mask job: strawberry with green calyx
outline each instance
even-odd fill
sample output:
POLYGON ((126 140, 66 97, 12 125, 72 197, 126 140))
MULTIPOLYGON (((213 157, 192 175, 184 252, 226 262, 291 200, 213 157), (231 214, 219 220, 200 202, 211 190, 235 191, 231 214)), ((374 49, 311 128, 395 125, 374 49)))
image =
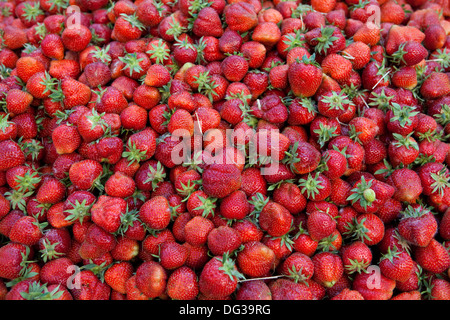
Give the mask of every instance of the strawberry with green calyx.
POLYGON ((323 26, 312 29, 305 34, 305 38, 308 44, 312 46, 317 54, 325 56, 330 54, 335 53, 344 49, 346 45, 345 38, 341 32, 337 27, 333 26, 323 26))
POLYGON ((347 224, 347 230, 342 234, 345 238, 349 237, 363 242, 369 246, 375 245, 382 241, 385 233, 385 227, 383 221, 379 217, 372 213, 363 213, 352 219, 352 221, 347 224))
POLYGON ((122 154, 122 157, 127 158, 131 165, 134 162, 141 162, 147 160, 151 158, 155 152, 156 144, 156 132, 151 128, 145 128, 143 130, 133 134, 129 137, 126 146, 125 150, 122 154))
POLYGON ((150 40, 147 46, 147 48, 146 52, 148 55, 152 64, 158 64, 165 65, 169 62, 170 56, 170 48, 167 42, 164 40, 160 38, 155 38, 151 40, 150 40))
POLYGON ((322 115, 317 115, 310 124, 310 135, 314 142, 318 144, 320 148, 324 147, 328 142, 334 138, 339 136, 341 134, 342 128, 338 119, 336 118, 329 118, 322 115))
POLYGON ((342 247, 340 251, 342 258, 344 266, 344 272, 348 274, 358 273, 365 272, 367 268, 372 262, 372 252, 368 246, 368 245, 361 241, 354 241, 342 247))
POLYGON ((393 133, 394 140, 389 144, 388 149, 388 155, 392 166, 396 167, 402 164, 405 166, 407 166, 415 161, 419 155, 419 147, 417 142, 412 136, 413 133, 411 133, 406 136, 402 136, 401 134, 393 133))
POLYGON ((374 213, 378 211, 380 207, 387 199, 392 197, 395 191, 394 187, 375 179, 368 179, 366 182, 366 178, 363 175, 354 185, 354 188, 350 190, 350 194, 347 199, 358 212, 367 213, 374 213))
POLYGON ((116 19, 112 33, 112 38, 120 42, 124 43, 131 40, 139 39, 146 27, 137 19, 136 13, 130 15, 123 13, 116 19))
POLYGON ((417 115, 419 114, 415 107, 402 105, 396 103, 392 103, 390 109, 386 112, 387 124, 387 128, 390 132, 400 134, 405 136, 411 133, 416 127, 418 123, 417 115))
POLYGON ((398 227, 398 232, 407 242, 416 246, 426 247, 434 237, 438 230, 438 225, 436 219, 431 211, 421 206, 413 206, 411 205, 401 212, 401 218, 398 227))
POLYGON ((309 57, 303 56, 301 60, 299 59, 290 65, 288 71, 288 80, 292 91, 295 96, 304 98, 311 97, 316 93, 320 86, 322 82, 322 71, 319 64, 315 60, 315 56, 313 55, 309 57))
POLYGON ((306 175, 302 176, 299 180, 299 186, 303 195, 308 199, 314 201, 320 201, 326 199, 331 193, 331 183, 329 179, 322 173, 316 172, 315 174, 309 173, 306 177, 306 175))
POLYGON ((336 118, 346 112, 349 107, 352 103, 348 96, 342 91, 338 93, 334 92, 329 92, 322 95, 319 99, 317 107, 320 114, 329 118, 336 118))
POLYGON ((413 271, 414 263, 411 257, 407 252, 403 251, 398 251, 395 247, 394 249, 388 248, 388 251, 384 254, 382 256, 379 263, 380 269, 383 275, 393 280, 403 282, 407 280, 410 276, 413 271))
POLYGON ((293 144, 283 160, 283 163, 287 164, 291 168, 292 172, 299 174, 306 174, 311 172, 315 170, 319 165, 321 156, 319 151, 315 148, 308 142, 297 142, 293 144))
POLYGON ((313 276, 314 272, 314 265, 310 257, 302 253, 298 252, 294 252, 287 257, 283 262, 281 266, 280 273, 285 275, 290 278, 296 283, 301 282, 305 283, 309 279, 313 276))
POLYGON ((440 163, 436 162, 429 162, 417 168, 417 172, 420 178, 421 184, 423 188, 423 194, 429 196, 436 194, 443 196, 445 192, 450 186, 449 178, 450 176, 450 172, 445 164, 440 163))
POLYGON ((222 256, 216 256, 214 257, 206 263, 201 272, 199 278, 199 289, 200 293, 209 298, 215 299, 224 298, 232 294, 237 289, 238 281, 244 279, 244 276, 238 270, 234 262, 227 253, 222 256))

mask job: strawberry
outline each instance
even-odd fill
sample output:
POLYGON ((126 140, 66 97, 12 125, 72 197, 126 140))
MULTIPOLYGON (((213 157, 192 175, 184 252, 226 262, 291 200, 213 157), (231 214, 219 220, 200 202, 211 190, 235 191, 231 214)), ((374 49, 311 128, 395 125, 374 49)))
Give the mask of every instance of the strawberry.
POLYGON ((437 99, 442 97, 446 95, 450 92, 450 81, 446 74, 441 72, 432 72, 430 76, 423 82, 420 88, 420 92, 422 96, 426 99, 437 99))
POLYGON ((339 255, 329 252, 321 252, 316 254, 312 257, 312 261, 314 265, 314 271, 313 280, 319 283, 328 288, 334 285, 337 281, 342 275, 344 269, 342 260, 339 255))
POLYGON ((351 61, 338 54, 332 53, 326 56, 323 60, 321 64, 322 72, 330 76, 334 79, 338 81, 344 81, 350 78, 351 71, 353 67, 351 61))
POLYGON ((198 246, 206 244, 208 240, 208 236, 210 232, 214 229, 214 223, 210 220, 201 216, 194 216, 185 224, 184 231, 185 241, 191 245, 198 246))
POLYGON ((400 235, 408 241, 408 242, 417 246, 426 247, 434 237, 438 230, 438 226, 436 221, 431 212, 422 208, 409 206, 402 213, 402 217, 398 225, 398 230, 400 235))
POLYGON ((305 98, 313 96, 317 91, 322 81, 322 76, 323 72, 318 64, 314 61, 313 57, 308 58, 304 57, 302 59, 295 62, 290 65, 288 71, 288 80, 292 90, 295 96, 305 98))
POLYGON ((197 276, 193 270, 187 266, 183 266, 173 271, 168 277, 166 291, 167 289, 167 294, 171 299, 184 300, 194 300, 198 296, 199 292, 199 286, 197 276))
POLYGON ((237 286, 238 280, 242 278, 243 276, 238 270, 233 260, 227 255, 215 256, 205 264, 200 274, 198 284, 200 293, 206 297, 212 299, 217 299, 224 298, 232 294, 236 290, 237 286))
POLYGON ((359 292, 363 296, 365 300, 389 300, 393 296, 393 292, 396 284, 395 280, 390 279, 386 277, 382 274, 377 275, 372 272, 363 272, 356 275, 352 285, 352 289, 359 292))
POLYGON ((249 241, 244 243, 244 247, 243 250, 238 252, 236 260, 239 269, 245 276, 254 277, 260 277, 268 275, 271 270, 275 267, 275 254, 272 249, 271 249, 261 242, 259 241, 249 241))
POLYGON ((305 282, 313 276, 314 272, 314 265, 310 257, 302 253, 298 252, 294 252, 287 257, 282 263, 280 273, 287 276, 296 282, 305 282))
POLYGON ((160 263, 163 268, 167 270, 173 270, 182 267, 185 263, 188 257, 189 253, 189 249, 182 245, 176 242, 163 242, 160 247, 160 254, 159 252, 160 263))
POLYGON ((306 227, 309 234, 312 239, 316 241, 319 241, 329 236, 333 233, 336 228, 336 223, 332 216, 326 212, 318 210, 311 212, 308 216, 306 227))
POLYGON ((206 36, 212 36, 218 38, 222 36, 224 30, 223 30, 219 14, 214 8, 210 7, 203 8, 197 13, 196 18, 193 24, 192 31, 195 35, 199 37, 206 36))
POLYGON ((15 115, 22 114, 28 111, 33 99, 33 97, 30 93, 22 91, 18 89, 12 89, 8 91, 5 101, 8 113, 15 115))
POLYGON ((65 28, 60 36, 65 48, 72 51, 79 52, 86 48, 90 42, 92 38, 92 34, 89 28, 83 25, 78 25, 80 26, 65 28))
POLYGON ((76 127, 64 124, 60 124, 52 133, 52 140, 55 145, 56 151, 60 154, 72 153, 77 150, 81 143, 81 137, 76 127))
POLYGON ((396 188, 396 190, 393 196, 394 199, 400 201, 412 203, 415 203, 418 198, 422 193, 423 189, 419 175, 415 171, 405 168, 395 170, 388 176, 387 182, 396 188))
POLYGON ((5 171, 16 166, 24 164, 25 160, 25 156, 22 150, 19 145, 15 142, 11 140, 5 140, 0 142, 0 150, 1 157, 0 166, 0 170, 5 171))
POLYGON ((41 282, 49 284, 60 284, 64 285, 68 283, 68 280, 70 276, 69 267, 73 265, 70 259, 63 257, 49 261, 42 266, 40 276, 41 274, 41 282))
POLYGON ((225 20, 228 26, 231 30, 243 33, 252 29, 258 24, 258 18, 254 7, 250 4, 245 2, 238 2, 232 4, 224 10, 225 20))
POLYGON ((389 55, 393 54, 398 49, 401 44, 407 41, 414 41, 420 43, 425 39, 425 34, 415 27, 409 26, 402 26, 396 25, 390 28, 386 38, 386 43, 385 47, 386 49, 386 53, 389 55))
POLYGON ((261 22, 254 28, 252 35, 252 40, 261 43, 269 48, 275 46, 281 38, 281 31, 277 24, 271 21, 261 22))
POLYGON ((100 177, 103 172, 103 169, 100 163, 94 160, 88 159, 73 163, 70 167, 69 172, 69 178, 72 183, 82 190, 88 190, 94 187, 98 186, 99 181, 100 177))
POLYGON ((262 230, 266 231, 270 235, 274 237, 278 237, 284 235, 289 231, 293 221, 293 217, 287 209, 280 204, 273 201, 269 201, 264 207, 260 213, 258 222, 262 230))
POLYGON ((301 283, 297 283, 291 280, 280 278, 282 279, 277 279, 269 283, 269 288, 272 294, 272 300, 313 300, 313 296, 309 287, 305 284, 301 283))
POLYGON ((86 235, 85 240, 82 242, 78 252, 80 256, 84 259, 93 259, 98 258, 105 254, 109 252, 114 248, 116 239, 112 234, 106 231, 101 227, 93 223, 88 229, 86 235))
POLYGON ((430 272, 435 273, 440 273, 444 271, 449 268, 450 262, 450 258, 444 246, 439 242, 435 239, 432 239, 429 244, 425 247, 415 247, 413 254, 416 262, 424 269, 430 272))
POLYGON ((372 262, 372 252, 368 246, 364 242, 358 241, 354 241, 342 247, 340 251, 344 266, 344 272, 348 274, 359 273, 364 272, 367 268, 372 262))
POLYGON ((145 27, 143 23, 137 18, 136 12, 132 14, 121 13, 116 19, 112 33, 112 38, 120 42, 124 43, 131 40, 139 39, 141 36, 145 27))
POLYGON ((227 252, 232 252, 238 249, 242 243, 240 236, 237 230, 227 226, 220 226, 213 229, 208 235, 207 245, 209 250, 215 255, 223 255, 227 252))
POLYGON ((236 300, 272 300, 272 294, 267 284, 262 280, 256 280, 252 281, 242 282, 240 286, 237 289, 236 296, 236 300))
POLYGON ((145 223, 148 228, 156 230, 161 230, 165 228, 169 225, 171 219, 171 215, 168 201, 165 197, 161 196, 157 196, 150 199, 144 203, 141 207, 139 211, 139 216, 142 222, 145 223))

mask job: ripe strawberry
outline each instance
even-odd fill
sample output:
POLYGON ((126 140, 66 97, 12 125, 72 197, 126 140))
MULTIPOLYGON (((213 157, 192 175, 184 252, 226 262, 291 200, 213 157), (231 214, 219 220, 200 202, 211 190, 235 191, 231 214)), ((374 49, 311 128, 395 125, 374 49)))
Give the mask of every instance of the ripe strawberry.
POLYGON ((103 172, 103 168, 99 162, 92 160, 88 159, 73 163, 70 167, 69 171, 69 175, 70 181, 80 189, 83 190, 88 190, 94 187, 98 186, 100 177, 103 172))
POLYGON ((310 97, 314 95, 318 89, 322 81, 322 71, 320 67, 313 59, 313 57, 309 58, 303 57, 302 60, 297 61, 293 63, 289 66, 288 73, 288 77, 289 83, 293 92, 295 96, 305 98, 310 97))
POLYGON ((167 294, 171 299, 184 300, 194 300, 198 296, 199 292, 199 286, 197 276, 193 269, 186 266, 183 266, 173 271, 168 277, 166 291, 167 289, 167 294))
POLYGON ((238 3, 240 2, 231 4, 224 12, 225 16, 225 20, 228 26, 231 30, 243 33, 252 29, 258 24, 258 18, 254 8, 251 4, 247 3, 238 3))
POLYGON ((287 257, 283 262, 281 266, 280 273, 287 276, 296 282, 305 282, 313 276, 314 272, 314 265, 310 257, 302 253, 298 252, 294 252, 287 257))
POLYGON ((444 246, 439 242, 435 239, 432 239, 429 244, 425 247, 416 247, 413 253, 415 261, 424 269, 430 272, 435 273, 440 273, 444 271, 449 268, 450 262, 450 257, 444 246))
POLYGON ((353 281, 352 285, 352 289, 357 291, 363 296, 365 300, 389 300, 393 296, 393 292, 396 284, 395 280, 390 279, 386 277, 382 274, 373 274, 373 272, 363 272, 356 275, 353 281))
POLYGON ((65 48, 72 51, 79 52, 86 48, 90 42, 92 38, 92 34, 89 28, 83 25, 73 27, 65 28, 61 35, 62 44, 63 43, 65 48))
POLYGON ((160 260, 160 264, 167 270, 173 270, 183 266, 188 258, 189 253, 189 249, 182 245, 176 242, 165 242, 161 244, 159 256, 160 260))
POLYGON ((131 263, 125 261, 114 264, 106 270, 104 275, 106 283, 114 290, 122 294, 126 294, 126 283, 133 274, 134 269, 131 263))
POLYGON ((343 264, 342 260, 339 255, 329 252, 321 252, 316 254, 312 257, 312 261, 314 265, 314 271, 313 280, 319 283, 328 288, 333 286, 343 274, 344 270, 343 264))
POLYGON ((313 300, 313 296, 310 288, 308 285, 301 283, 297 283, 291 280, 280 278, 282 279, 277 279, 269 283, 269 288, 272 294, 272 300, 313 300))
POLYGON ((238 281, 243 277, 239 272, 233 260, 227 255, 222 256, 215 256, 205 264, 200 274, 198 283, 199 287, 199 292, 206 297, 212 299, 217 299, 224 298, 232 294, 236 290, 238 281))
POLYGON ((218 13, 214 8, 210 7, 205 7, 200 10, 196 16, 196 18, 193 24, 192 32, 198 37, 207 36, 212 36, 217 38, 221 37, 224 31, 221 24, 220 17, 218 13))
POLYGON ((438 226, 436 220, 430 211, 420 207, 416 207, 408 206, 402 213, 402 217, 398 225, 398 231, 401 236, 407 241, 415 246, 426 247, 434 237, 438 230, 438 226))
POLYGON ((252 281, 242 282, 240 286, 237 288, 236 295, 236 300, 272 300, 272 294, 267 284, 262 280, 256 280, 252 281))
POLYGON ((68 271, 73 264, 71 260, 65 257, 61 257, 47 262, 42 266, 40 275, 42 283, 61 285, 66 285, 71 274, 68 271))
POLYGON ((269 201, 264 207, 260 213, 258 222, 262 230, 266 231, 270 235, 274 237, 282 236, 288 233, 291 227, 293 221, 293 217, 287 209, 280 204, 273 201, 269 201))
POLYGON ((198 246, 206 244, 208 240, 208 236, 210 232, 214 229, 214 225, 212 221, 208 219, 201 216, 194 216, 185 224, 184 231, 185 241, 191 245, 198 246))
POLYGON ((169 225, 171 218, 171 214, 168 201, 165 197, 161 196, 157 196, 150 199, 144 203, 141 207, 139 211, 139 216, 142 222, 145 223, 148 228, 156 230, 161 230, 165 228, 169 225))
POLYGON ((261 242, 259 241, 249 241, 244 243, 244 247, 243 250, 238 252, 236 260, 240 271, 246 276, 253 277, 260 277, 268 275, 271 270, 275 267, 275 254, 272 249, 271 249, 261 242))
POLYGON ((240 236, 238 231, 230 227, 226 226, 220 226, 213 229, 208 235, 207 245, 209 250, 215 255, 223 255, 227 252, 231 253, 239 248, 242 243, 240 236))

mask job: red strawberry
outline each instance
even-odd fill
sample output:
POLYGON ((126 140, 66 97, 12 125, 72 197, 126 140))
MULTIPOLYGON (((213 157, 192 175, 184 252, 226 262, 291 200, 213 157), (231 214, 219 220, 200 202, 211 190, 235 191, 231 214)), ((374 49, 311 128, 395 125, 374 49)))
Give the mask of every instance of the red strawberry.
POLYGON ((387 254, 386 252, 381 258, 379 264, 381 272, 387 277, 394 280, 402 282, 406 281, 410 276, 413 271, 414 263, 411 257, 407 252, 403 251, 392 250, 391 251, 389 247, 387 254))
POLYGON ((225 20, 230 29, 239 32, 244 32, 249 31, 255 27, 258 23, 257 15, 254 8, 251 4, 243 2, 242 3, 238 2, 239 3, 234 3, 227 7, 224 12, 225 16, 225 20))
POLYGON ((238 252, 236 261, 238 265, 239 269, 245 276, 254 277, 260 277, 267 276, 271 270, 275 267, 275 254, 272 249, 271 249, 261 242, 259 241, 251 241, 244 243, 244 249, 238 252))
POLYGON ((197 276, 195 272, 191 268, 184 266, 173 271, 170 275, 167 281, 167 294, 171 299, 182 300, 194 300, 199 293, 199 286, 197 276))
POLYGON ((104 275, 106 283, 114 290, 122 294, 126 294, 126 283, 133 274, 134 269, 131 263, 123 261, 118 263, 114 264, 106 270, 104 275))
POLYGON ((282 279, 277 279, 269 283, 269 288, 272 294, 272 300, 313 300, 313 296, 310 288, 308 285, 301 283, 297 283, 291 280, 280 278, 282 279))
POLYGON ((390 279, 386 277, 382 274, 377 272, 374 266, 372 264, 369 268, 370 272, 364 272, 357 274, 352 284, 352 289, 357 291, 363 296, 365 300, 389 300, 393 296, 393 292, 396 284, 395 280, 390 279))
POLYGON ((416 246, 425 247, 429 244, 434 237, 438 230, 438 225, 436 220, 432 213, 426 209, 419 206, 418 207, 408 206, 402 213, 402 217, 398 225, 398 231, 401 236, 407 241, 412 244, 416 246))
POLYGON ((424 269, 430 272, 436 273, 440 273, 444 271, 449 268, 450 262, 450 257, 448 252, 442 244, 435 239, 432 239, 429 244, 425 247, 416 247, 413 254, 416 262, 424 269))
POLYGON ((161 230, 165 228, 169 225, 171 218, 171 214, 168 201, 165 197, 161 196, 157 196, 152 198, 147 201, 140 207, 139 212, 139 216, 142 222, 145 223, 148 228, 156 230, 161 230))
POLYGON ((319 283, 328 288, 333 286, 339 279, 342 276, 344 269, 342 260, 339 255, 329 252, 321 252, 316 254, 312 257, 312 261, 314 265, 314 271, 313 280, 319 283))
POLYGON ((284 207, 280 204, 273 201, 269 201, 262 210, 259 215, 259 224, 262 230, 266 231, 270 236, 277 237, 282 236, 289 232, 290 229, 293 222, 293 218, 290 212, 284 207))
POLYGON ((222 256, 213 256, 204 266, 200 274, 198 284, 200 293, 210 299, 217 299, 224 298, 232 294, 236 290, 238 282, 243 276, 239 272, 233 260, 227 255, 222 256))
POLYGON ((295 96, 304 98, 313 96, 317 91, 322 82, 322 71, 320 67, 313 59, 313 57, 309 58, 303 57, 302 60, 297 61, 293 63, 289 66, 288 73, 288 78, 291 89, 295 96))

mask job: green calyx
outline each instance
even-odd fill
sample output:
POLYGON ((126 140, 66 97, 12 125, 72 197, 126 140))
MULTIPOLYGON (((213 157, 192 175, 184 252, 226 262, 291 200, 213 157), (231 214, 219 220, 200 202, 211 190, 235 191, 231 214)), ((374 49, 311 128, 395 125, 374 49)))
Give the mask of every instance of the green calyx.
POLYGON ((376 199, 376 194, 373 189, 371 189, 373 182, 373 180, 369 180, 367 183, 363 175, 360 182, 356 184, 355 189, 354 187, 351 191, 351 195, 347 198, 347 200, 352 202, 352 204, 356 203, 358 200, 360 204, 364 209, 367 209, 367 206, 371 205, 376 199))

